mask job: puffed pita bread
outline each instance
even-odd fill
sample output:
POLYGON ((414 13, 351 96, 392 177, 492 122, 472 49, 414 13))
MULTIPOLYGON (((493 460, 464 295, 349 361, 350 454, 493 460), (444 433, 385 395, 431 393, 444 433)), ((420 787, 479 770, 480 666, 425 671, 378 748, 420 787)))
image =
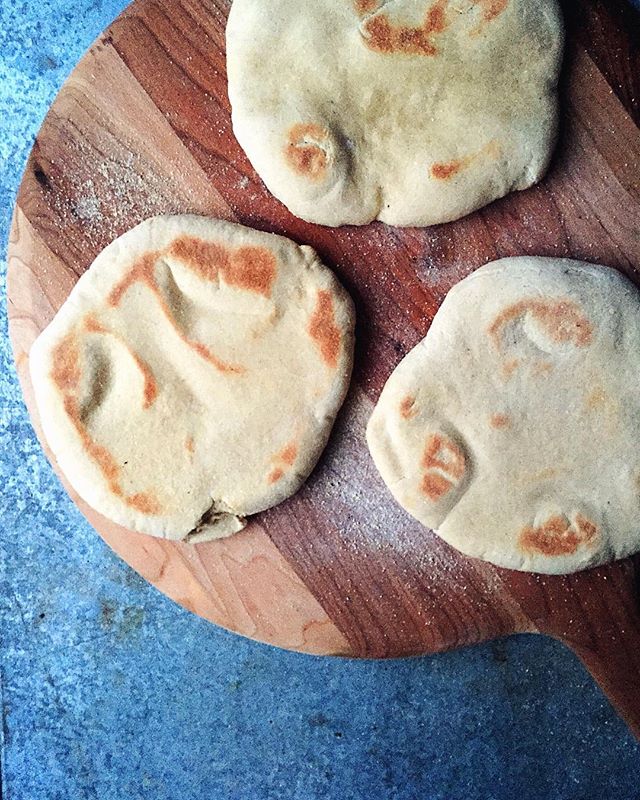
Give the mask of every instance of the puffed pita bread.
POLYGON ((564 259, 515 258, 502 260, 479 269, 449 292, 425 339, 407 355, 387 381, 366 431, 371 454, 391 493, 405 509, 461 552, 510 568, 548 573, 568 573, 623 557, 640 549, 640 293, 615 270, 564 259))
POLYGON ((32 347, 29 364, 44 434, 64 474, 81 497, 105 517, 131 529, 170 539, 201 541, 231 534, 244 526, 246 517, 276 504, 295 493, 319 459, 348 386, 352 366, 354 315, 352 300, 310 247, 299 247, 287 239, 222 221, 193 216, 170 216, 150 218, 109 245, 80 279, 65 304, 32 347))
POLYGON ((227 28, 227 66, 235 136, 271 192, 300 218, 325 225, 364 224, 376 219, 395 225, 429 225, 455 220, 512 191, 526 189, 544 175, 555 143, 557 124, 557 82, 563 47, 563 24, 556 0, 313 0, 233 0, 227 28))

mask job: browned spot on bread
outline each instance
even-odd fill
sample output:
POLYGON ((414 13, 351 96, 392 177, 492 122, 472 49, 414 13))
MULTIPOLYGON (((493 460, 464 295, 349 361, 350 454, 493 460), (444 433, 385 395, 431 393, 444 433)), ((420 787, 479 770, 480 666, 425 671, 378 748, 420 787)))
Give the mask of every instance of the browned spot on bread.
POLYGON ((132 353, 134 359, 144 378, 143 403, 143 408, 148 409, 154 402, 158 394, 158 387, 154 376, 148 364, 144 361, 136 354, 132 353))
POLYGON ((505 327, 509 324, 527 315, 531 316, 549 338, 559 344, 570 343, 577 347, 583 347, 591 344, 593 336, 593 327, 578 305, 569 299, 552 299, 546 300, 533 298, 520 301, 504 309, 495 319, 489 328, 489 335, 493 337, 498 349, 502 349, 502 334, 505 327))
POLYGON ((598 532, 597 525, 592 521, 586 518, 581 514, 577 513, 575 518, 574 523, 581 537, 583 542, 591 542, 598 532))
POLYGON ((121 495, 122 491, 117 483, 120 475, 120 468, 110 451, 105 447, 95 442, 80 417, 77 406, 74 402, 67 404, 65 402, 65 408, 81 437, 83 445, 88 453, 98 465, 109 483, 111 488, 116 494, 121 495))
POLYGON ((289 466, 293 465, 297 456, 298 449, 296 441, 292 441, 276 456, 275 460, 280 461, 289 466))
POLYGON ((534 552, 553 557, 573 554, 582 545, 591 543, 598 533, 598 529, 595 523, 580 514, 576 514, 573 524, 564 515, 556 515, 551 517, 543 524, 537 527, 527 526, 521 531, 520 542, 523 551, 534 552))
POLYGON ((379 4, 379 0, 354 0, 355 7, 357 12, 361 15, 375 11, 379 4))
POLYGON ((447 28, 446 11, 449 0, 438 0, 428 9, 423 24, 417 27, 392 25, 388 17, 384 14, 372 17, 363 24, 366 45, 372 50, 386 54, 395 53, 400 53, 412 55, 435 56, 438 51, 431 39, 436 35, 442 33, 447 28))
POLYGON ((80 368, 80 351, 77 339, 74 334, 68 334, 58 345, 53 352, 51 377, 56 386, 64 393, 75 391, 79 383, 81 375, 80 368))
POLYGON ((464 454, 460 448, 450 437, 440 434, 435 434, 430 436, 423 455, 422 466, 426 469, 440 469, 444 472, 457 480, 459 480, 464 474, 466 466, 464 454))
POLYGON ((431 168, 431 176, 439 180, 447 180, 459 172, 465 165, 463 158, 448 162, 440 163, 434 163, 431 168))
POLYGON ((321 290, 317 291, 317 297, 315 309, 309 321, 308 328, 308 333, 315 342, 319 349, 323 359, 329 367, 336 368, 341 344, 341 333, 336 323, 334 309, 332 293, 328 290, 321 290))
POLYGON ((422 466, 425 471, 421 485, 422 492, 431 500, 435 501, 451 490, 464 476, 466 469, 466 462, 464 454, 459 446, 449 437, 442 434, 433 434, 428 439, 422 459, 422 466))
POLYGON ((426 473, 423 477, 421 485, 421 490, 430 500, 435 502, 448 493, 453 486, 453 483, 438 473, 426 473))
POLYGON ((109 333, 108 329, 102 325, 102 324, 95 315, 91 314, 87 314, 84 319, 84 323, 85 329, 89 332, 94 333, 105 334, 109 333))
POLYGON ((507 7, 509 3, 509 0, 480 0, 480 3, 483 8, 483 19, 487 22, 491 21, 501 14, 507 7))
POLYGON ((329 132, 323 126, 313 123, 297 123, 289 130, 284 150, 284 154, 291 167, 298 173, 314 181, 322 179, 326 173, 329 157, 327 147, 330 140, 329 132))
MULTIPOLYGON (((456 15, 447 15, 449 0, 436 0, 427 10, 423 24, 419 26, 393 25, 386 14, 382 13, 370 17, 363 25, 366 45, 374 51, 386 54, 400 53, 433 57, 438 55, 438 50, 432 39, 447 30, 456 15)), ((475 0, 474 5, 480 7, 481 19, 477 26, 468 33, 472 36, 478 35, 489 23, 500 15, 508 5, 508 0, 475 0)), ((375 0, 354 0, 355 9, 360 16, 374 13, 381 4, 375 0)))
POLYGON ((416 398, 412 396, 407 396, 401 401, 400 408, 400 414, 403 419, 409 419, 413 418, 417 414, 417 410, 415 407, 416 398))
POLYGON ((268 483, 274 483, 280 480, 284 475, 286 470, 294 464, 298 453, 298 445, 296 439, 287 444, 284 448, 273 457, 272 461, 275 465, 268 477, 268 483))
POLYGON ((266 248, 258 246, 245 246, 232 250, 219 243, 206 241, 194 237, 184 236, 175 240, 169 248, 169 254, 184 263, 204 279, 215 283, 221 277, 226 284, 269 297, 276 276, 277 266, 275 257, 271 251, 266 248))
POLYGON ((476 0, 476 4, 481 6, 482 16, 480 21, 476 28, 471 31, 469 35, 477 35, 493 20, 502 14, 506 9, 510 0, 476 0))
POLYGON ((484 156, 491 158, 497 158, 501 152, 501 148, 497 140, 492 140, 476 152, 457 159, 446 162, 437 162, 433 164, 430 169, 430 173, 433 178, 440 180, 447 180, 453 177, 462 170, 468 168, 477 160, 484 156))
MULTIPOLYGON (((193 350, 223 373, 234 374, 242 374, 247 371, 243 366, 230 364, 217 357, 208 347, 201 343, 190 339, 180 327, 164 297, 156 279, 155 270, 156 261, 164 254, 158 252, 147 254, 139 259, 133 266, 127 275, 117 284, 109 295, 108 302, 110 306, 117 307, 126 293, 135 283, 140 282, 147 286, 154 294, 165 316, 175 331, 186 345, 193 350)), ((204 277, 213 280, 212 271, 214 266, 212 251, 205 248, 197 252, 203 257, 198 262, 197 271, 204 277)), ((180 260, 184 260, 180 254, 186 252, 183 248, 184 242, 174 250, 175 245, 182 240, 174 242, 168 252, 180 260)), ((224 248, 215 245, 225 258, 224 248)), ((197 240, 193 240, 204 245, 210 244, 197 240)), ((188 262, 190 266, 195 268, 193 262, 188 262)))
POLYGON ((246 372, 246 368, 240 366, 227 363, 218 358, 208 347, 201 343, 187 338, 183 335, 183 341, 203 358, 216 367, 221 372, 228 374, 242 374, 246 372))
POLYGON ((120 468, 109 450, 95 442, 83 421, 75 394, 65 392, 64 399, 64 407, 66 414, 80 436, 81 442, 86 452, 97 464, 107 481, 112 492, 118 496, 123 495, 119 483, 120 468))
POLYGON ((492 428, 499 429, 506 428, 511 426, 511 418, 505 414, 496 413, 491 416, 490 420, 490 424, 492 428))
POLYGON ((248 291, 253 291, 266 297, 270 297, 277 270, 276 258, 272 252, 266 248, 257 246, 244 246, 233 252, 230 260, 229 267, 223 273, 223 277, 226 283, 248 291))
MULTIPOLYGON (((83 419, 78 397, 82 375, 82 369, 80 349, 80 342, 75 334, 68 334, 53 351, 51 378, 62 395, 65 412, 77 432, 85 452, 95 462, 102 473, 112 493, 116 496, 121 497, 130 505, 137 507, 132 500, 147 496, 143 495, 125 496, 120 484, 121 468, 112 454, 107 448, 95 441, 83 419)), ((109 333, 95 318, 90 315, 85 320, 85 328, 91 332, 109 333)), ((159 506, 156 502, 157 510, 143 513, 160 513, 159 506)))
POLYGON ((283 469, 277 467, 272 470, 268 477, 268 483, 273 484, 281 480, 285 473, 283 469))
POLYGON ((169 248, 169 255, 181 261, 204 279, 216 283, 221 273, 229 268, 229 256, 228 249, 223 245, 188 236, 182 236, 173 241, 169 248))
POLYGON ((150 515, 158 515, 162 512, 162 508, 156 497, 149 493, 138 493, 126 498, 126 504, 142 513, 150 515))
POLYGON ((151 252, 141 257, 133 265, 129 271, 111 292, 108 298, 108 304, 112 307, 117 307, 128 290, 135 284, 139 282, 148 286, 157 296, 159 294, 164 306, 164 300, 159 291, 155 276, 155 265, 160 253, 156 252, 151 252))
POLYGON ((185 449, 191 454, 193 454, 195 450, 195 445, 194 440, 192 436, 189 436, 185 441, 185 449))

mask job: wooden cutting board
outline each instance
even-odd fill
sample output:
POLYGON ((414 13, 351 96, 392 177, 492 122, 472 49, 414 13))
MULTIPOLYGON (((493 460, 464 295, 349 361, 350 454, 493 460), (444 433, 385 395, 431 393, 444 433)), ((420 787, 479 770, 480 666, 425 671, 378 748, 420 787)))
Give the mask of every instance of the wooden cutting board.
POLYGON ((10 240, 8 282, 10 333, 25 398, 37 430, 39 426, 28 374, 28 353, 33 340, 54 315, 83 271, 108 242, 146 217, 159 213, 194 212, 227 218, 311 244, 336 271, 356 301, 358 316, 356 363, 352 387, 326 453, 305 488, 288 502, 255 518, 246 531, 228 540, 187 547, 128 532, 102 518, 69 490, 71 496, 106 542, 141 575, 183 606, 219 625, 268 643, 305 652, 366 657, 386 657, 431 653, 521 631, 541 632, 561 639, 580 656, 636 734, 640 735, 640 605, 638 601, 638 558, 564 578, 505 571, 458 554, 397 507, 372 466, 364 440, 365 424, 383 384, 402 356, 425 335, 448 288, 482 264, 500 257, 527 254, 576 257, 615 266, 638 282, 640 261, 640 20, 624 0, 566 0, 568 47, 562 85, 563 131, 551 172, 539 187, 511 196, 456 223, 428 229, 395 229, 377 223, 363 228, 328 229, 297 220, 266 191, 233 137, 226 87, 224 34, 229 0, 136 0, 96 42, 65 83, 37 137, 19 192, 10 240))

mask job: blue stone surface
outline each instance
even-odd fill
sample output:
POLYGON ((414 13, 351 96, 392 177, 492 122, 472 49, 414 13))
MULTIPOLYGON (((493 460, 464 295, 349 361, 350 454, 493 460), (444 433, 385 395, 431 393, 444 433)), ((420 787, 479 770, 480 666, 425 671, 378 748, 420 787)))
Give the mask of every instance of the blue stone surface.
MULTIPOLYGON (((0 340, 0 681, 3 721, 0 731, 2 796, 6 800, 218 800, 378 800, 497 800, 519 798, 547 800, 640 799, 640 749, 576 658, 559 644, 541 637, 523 636, 429 658, 384 663, 328 660, 285 653, 226 633, 184 611, 149 586, 109 551, 68 499, 40 451, 20 396, 3 319, 0 340)), ((84 49, 125 5, 119 0, 0 0, 0 238, 4 260, 10 212, 26 157, 48 105, 84 49)), ((2 261, 2 314, 6 315, 2 261)))

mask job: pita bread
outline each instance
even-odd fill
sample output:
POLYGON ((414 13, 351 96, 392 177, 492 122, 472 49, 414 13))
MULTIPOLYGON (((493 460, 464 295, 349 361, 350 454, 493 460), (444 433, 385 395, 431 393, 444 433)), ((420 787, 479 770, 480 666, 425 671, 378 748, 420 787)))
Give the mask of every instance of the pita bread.
POLYGON ((512 191, 524 189, 537 182, 546 171, 556 137, 557 119, 556 87, 563 49, 563 26, 557 0, 319 0, 301 3, 297 0, 233 0, 227 28, 227 62, 233 126, 236 137, 269 190, 300 218, 325 225, 364 224, 376 219, 395 225, 429 225, 455 220, 512 191))
POLYGON ((314 251, 283 238, 226 222, 191 216, 150 218, 109 245, 81 278, 58 314, 34 344, 30 356, 32 381, 44 432, 63 472, 80 496, 104 516, 131 529, 166 538, 201 541, 230 534, 244 527, 246 517, 281 502, 297 491, 318 460, 347 389, 352 366, 354 315, 353 304, 330 270, 320 263, 314 251))
POLYGON ((425 339, 409 353, 389 378, 368 425, 367 437, 372 456, 392 494, 407 511, 463 553, 514 569, 566 574, 640 551, 640 295, 634 286, 614 270, 563 259, 519 258, 500 260, 479 270, 450 290, 425 339))

